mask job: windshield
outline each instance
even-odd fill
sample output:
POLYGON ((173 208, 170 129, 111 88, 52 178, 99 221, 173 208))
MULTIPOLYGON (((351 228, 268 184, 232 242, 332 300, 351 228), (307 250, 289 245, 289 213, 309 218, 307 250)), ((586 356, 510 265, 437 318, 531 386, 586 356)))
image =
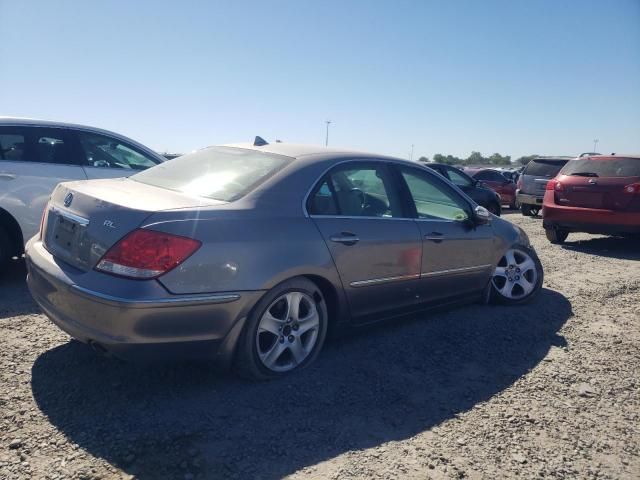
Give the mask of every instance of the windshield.
POLYGON ((561 174, 566 175, 594 176, 603 177, 635 177, 640 176, 640 159, 632 158, 621 158, 611 159, 594 159, 594 158, 575 160, 570 162, 562 169, 561 174))
POLYGON ((525 175, 529 175, 547 177, 555 177, 563 166, 568 162, 568 160, 550 159, 534 159, 528 163, 523 173, 525 175))
POLYGON ((147 184, 185 193, 209 198, 222 201, 234 201, 241 197, 258 186, 275 173, 289 163, 292 159, 277 155, 272 155, 245 149, 225 147, 210 147, 166 162, 130 177, 134 180, 147 184))

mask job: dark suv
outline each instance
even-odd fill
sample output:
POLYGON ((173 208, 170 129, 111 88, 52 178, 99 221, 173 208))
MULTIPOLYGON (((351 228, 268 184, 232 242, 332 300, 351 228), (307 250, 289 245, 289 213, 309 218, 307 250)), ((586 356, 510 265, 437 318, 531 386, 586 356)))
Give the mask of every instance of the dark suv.
POLYGON ((425 163, 426 166, 436 171, 456 185, 468 196, 478 204, 484 207, 492 213, 499 216, 501 213, 501 200, 499 195, 494 191, 486 186, 480 181, 471 177, 459 169, 448 165, 436 163, 425 163))
POLYGON ((516 187, 516 197, 517 201, 521 206, 521 211, 524 216, 536 216, 542 207, 545 190, 548 181, 555 177, 562 168, 572 157, 540 157, 532 160, 527 164, 518 180, 516 187))

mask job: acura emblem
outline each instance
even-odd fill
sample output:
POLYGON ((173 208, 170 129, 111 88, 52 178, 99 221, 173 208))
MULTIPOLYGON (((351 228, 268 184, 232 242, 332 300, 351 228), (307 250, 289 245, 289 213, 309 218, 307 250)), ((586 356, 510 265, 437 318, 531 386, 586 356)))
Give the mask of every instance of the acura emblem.
POLYGON ((73 194, 70 192, 65 196, 64 201, 64 205, 65 207, 69 207, 71 204, 73 200, 73 194))

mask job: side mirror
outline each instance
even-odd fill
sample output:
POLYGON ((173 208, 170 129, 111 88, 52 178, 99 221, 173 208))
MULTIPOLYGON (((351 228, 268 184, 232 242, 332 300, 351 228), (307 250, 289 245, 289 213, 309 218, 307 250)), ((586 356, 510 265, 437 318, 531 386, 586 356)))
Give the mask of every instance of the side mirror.
POLYGON ((489 223, 491 220, 491 213, 484 207, 480 206, 476 206, 474 210, 474 215, 475 223, 480 225, 489 223))

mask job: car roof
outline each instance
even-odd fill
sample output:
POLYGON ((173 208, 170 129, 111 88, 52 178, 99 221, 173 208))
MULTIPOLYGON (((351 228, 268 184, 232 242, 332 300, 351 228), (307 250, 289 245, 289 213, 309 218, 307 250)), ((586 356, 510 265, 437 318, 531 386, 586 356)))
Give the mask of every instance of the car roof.
POLYGON ((143 144, 121 134, 111 131, 95 127, 78 124, 21 117, 14 117, 0 116, 0 126, 35 126, 49 128, 61 128, 88 131, 117 138, 132 144, 137 147, 147 152, 152 154, 162 161, 166 160, 159 154, 143 144))
POLYGON ((587 156, 579 158, 580 160, 589 158, 590 159, 596 159, 609 160, 621 158, 625 158, 640 159, 640 154, 610 154, 608 155, 599 155, 587 156))

